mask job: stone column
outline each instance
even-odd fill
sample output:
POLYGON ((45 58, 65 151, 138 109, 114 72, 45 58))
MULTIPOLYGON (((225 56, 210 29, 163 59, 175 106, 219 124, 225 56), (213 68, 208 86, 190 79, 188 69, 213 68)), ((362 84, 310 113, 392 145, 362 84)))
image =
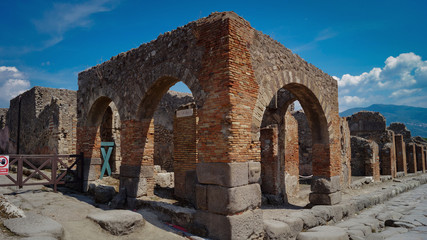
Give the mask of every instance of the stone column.
POLYGON ((284 178, 285 186, 287 197, 297 197, 299 193, 299 144, 298 123, 288 110, 285 115, 284 138, 284 152, 285 174, 284 178))
POLYGON ((281 167, 280 165, 278 144, 279 138, 278 125, 274 124, 264 128, 260 129, 261 155, 261 170, 262 186, 261 188, 263 193, 271 203, 283 203, 283 194, 281 187, 281 183, 285 179, 281 179, 281 167))
POLYGON ((89 184, 94 181, 100 177, 101 163, 100 143, 101 143, 99 127, 94 126, 90 127, 84 126, 78 126, 77 129, 77 140, 78 138, 77 152, 83 152, 84 156, 83 169, 83 190, 88 191, 89 184))
POLYGON ((173 166, 174 168, 174 193, 177 198, 184 199, 193 202, 195 201, 195 182, 197 181, 195 173, 197 161, 197 152, 196 145, 197 141, 196 137, 197 117, 197 112, 194 103, 179 107, 176 112, 174 119, 174 154, 173 152, 174 160, 173 166))
POLYGON ((416 151, 415 143, 414 143, 411 142, 406 145, 406 153, 408 165, 408 170, 407 168, 408 173, 415 173, 417 172, 417 168, 416 151))
POLYGON ((396 159, 395 155, 394 140, 393 143, 387 143, 382 146, 380 154, 380 167, 381 175, 391 175, 393 179, 396 175, 396 159))
POLYGON ((422 171, 424 174, 426 170, 425 161, 424 150, 424 146, 420 144, 416 144, 416 153, 417 169, 418 171, 422 171))
POLYGON ((153 164, 154 146, 154 125, 151 119, 142 121, 130 120, 122 121, 121 149, 122 155, 122 163, 120 167, 120 191, 126 191, 128 206, 132 207, 136 198, 147 195, 153 195, 154 189, 154 168, 153 164))
POLYGON ((403 140, 403 136, 399 134, 397 134, 396 136, 395 134, 396 155, 397 171, 400 172, 404 172, 405 176, 407 173, 407 169, 406 154, 406 150, 405 143, 403 140))

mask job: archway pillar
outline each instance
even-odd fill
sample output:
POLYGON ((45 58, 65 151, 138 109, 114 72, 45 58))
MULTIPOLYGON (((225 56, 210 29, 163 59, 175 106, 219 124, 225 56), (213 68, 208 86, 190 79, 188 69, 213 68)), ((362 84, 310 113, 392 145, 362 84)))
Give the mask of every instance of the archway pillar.
POLYGON ((150 196, 154 194, 154 164, 153 160, 154 150, 154 127, 152 119, 144 120, 143 121, 129 120, 122 121, 121 147, 122 157, 122 163, 120 167, 120 191, 125 191, 127 198, 127 205, 130 207, 134 207, 135 199, 142 196, 150 196))
POLYGON ((198 210, 195 216, 195 221, 197 225, 202 225, 208 232, 209 236, 215 239, 231 239, 238 238, 245 239, 250 238, 253 234, 261 236, 263 231, 262 218, 262 210, 259 208, 261 204, 261 195, 260 180, 261 166, 259 162, 207 162, 198 164, 196 170, 199 183, 196 186, 196 203, 198 210))
POLYGON ((83 153, 84 157, 83 164, 83 191, 85 192, 89 190, 89 185, 93 182, 100 177, 101 166, 102 160, 101 161, 100 146, 101 141, 100 136, 99 127, 95 126, 77 126, 77 139, 79 144, 77 146, 77 153, 83 153))
POLYGON ((312 149, 313 153, 313 174, 313 178, 311 186, 311 192, 309 196, 310 203, 313 205, 331 205, 338 204, 341 200, 341 181, 340 177, 341 173, 341 155, 339 119, 338 113, 335 114, 337 120, 329 122, 329 142, 320 143, 322 142, 313 143, 312 149))

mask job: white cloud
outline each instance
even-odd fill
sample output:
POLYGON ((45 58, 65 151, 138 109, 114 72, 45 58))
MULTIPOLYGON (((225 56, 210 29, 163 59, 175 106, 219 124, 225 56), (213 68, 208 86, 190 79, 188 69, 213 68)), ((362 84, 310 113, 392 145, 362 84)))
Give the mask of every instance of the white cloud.
POLYGON ((416 89, 402 89, 395 91, 391 94, 391 97, 398 97, 407 96, 419 91, 423 90, 419 88, 416 89))
POLYGON ((343 102, 348 105, 350 104, 353 105, 359 105, 365 102, 367 100, 363 98, 359 98, 358 96, 344 96, 342 99, 343 102))
POLYGON ((16 67, 0 66, 0 105, 3 107, 8 107, 10 99, 11 99, 22 93, 30 88, 30 81, 26 80, 24 74, 17 69, 16 67))
POLYGON ((427 107, 427 103, 414 102, 417 96, 423 96, 427 95, 427 61, 423 61, 421 57, 411 52, 409 53, 403 53, 396 57, 390 56, 384 61, 385 65, 381 68, 376 67, 367 72, 355 76, 348 74, 344 74, 341 78, 334 76, 333 78, 338 81, 339 91, 339 95, 347 95, 351 92, 353 96, 348 96, 340 97, 340 111, 344 110, 348 108, 359 106, 362 104, 370 105, 375 103, 390 104, 402 104, 403 98, 406 98, 404 102, 408 105, 417 106, 422 106, 427 107), (414 100, 410 102, 409 97, 414 100))
POLYGON ((68 3, 54 3, 53 8, 45 13, 41 19, 33 20, 33 23, 39 33, 47 34, 49 38, 43 42, 37 47, 26 47, 29 49, 24 49, 23 53, 34 51, 40 51, 55 45, 64 39, 64 34, 71 29, 80 28, 85 28, 90 27, 93 23, 92 16, 97 13, 106 12, 110 11, 115 8, 117 1, 115 0, 91 0, 81 3, 74 4, 68 3))

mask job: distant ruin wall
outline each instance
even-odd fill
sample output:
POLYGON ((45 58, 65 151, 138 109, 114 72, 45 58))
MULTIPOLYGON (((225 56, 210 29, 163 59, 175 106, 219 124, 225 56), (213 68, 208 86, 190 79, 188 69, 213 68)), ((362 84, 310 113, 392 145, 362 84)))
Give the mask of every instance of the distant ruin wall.
POLYGON ((172 91, 168 91, 162 98, 154 114, 154 165, 160 165, 162 169, 170 172, 174 171, 173 163, 174 159, 173 155, 174 147, 173 139, 174 135, 174 114, 177 109, 181 106, 194 101, 194 100, 190 93, 184 93, 172 91))
POLYGON ((299 167, 300 175, 307 176, 312 175, 312 139, 311 130, 308 121, 304 112, 300 110, 301 111, 296 111, 292 113, 292 114, 298 123, 298 132, 299 154, 299 167))
POLYGON ((10 108, 7 117, 7 123, 10 132, 9 153, 17 153, 19 143, 19 154, 75 154, 76 150, 76 111, 77 95, 75 91, 62 89, 56 89, 40 87, 35 87, 16 97, 10 101, 10 108), (19 138, 18 144, 18 125, 20 125, 19 138))

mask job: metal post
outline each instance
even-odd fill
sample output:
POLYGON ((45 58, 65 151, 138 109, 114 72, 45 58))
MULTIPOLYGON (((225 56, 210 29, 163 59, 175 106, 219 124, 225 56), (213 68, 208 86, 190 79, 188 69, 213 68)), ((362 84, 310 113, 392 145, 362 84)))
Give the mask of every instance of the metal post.
POLYGON ((23 186, 23 182, 22 184, 23 178, 22 180, 23 176, 23 161, 22 157, 18 157, 18 161, 17 176, 17 181, 19 189, 21 189, 23 186))
POLYGON ((18 115, 18 119, 17 134, 17 154, 20 154, 20 136, 21 120, 21 94, 19 97, 18 115))
POLYGON ((56 194, 57 190, 57 181, 56 177, 57 173, 56 174, 57 170, 57 158, 56 153, 55 155, 51 160, 51 165, 52 163, 51 167, 52 169, 51 180, 53 181, 54 187, 54 191, 56 194))
POLYGON ((80 152, 80 156, 78 157, 78 161, 80 162, 78 166, 80 165, 80 175, 79 179, 80 181, 81 191, 84 192, 84 161, 85 163, 84 158, 84 153, 82 152, 80 152))

